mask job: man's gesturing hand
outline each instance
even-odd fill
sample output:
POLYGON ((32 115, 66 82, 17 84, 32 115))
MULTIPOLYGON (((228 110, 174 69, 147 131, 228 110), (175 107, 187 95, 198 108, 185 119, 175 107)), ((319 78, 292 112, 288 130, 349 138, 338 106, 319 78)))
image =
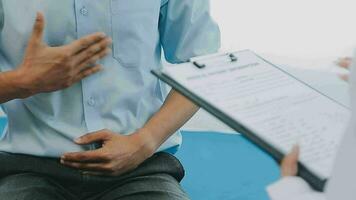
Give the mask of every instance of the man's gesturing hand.
POLYGON ((87 36, 75 41, 68 45, 57 47, 50 47, 43 42, 44 27, 45 25, 44 16, 38 12, 32 35, 28 43, 24 59, 20 67, 16 70, 19 76, 20 86, 23 91, 24 98, 38 93, 55 91, 69 87, 80 80, 97 72, 101 69, 101 66, 96 64, 97 61, 107 55, 110 51, 109 46, 111 43, 111 39, 107 38, 104 33, 97 33, 87 36))
POLYGON ((61 158, 61 163, 67 166, 85 171, 85 174, 109 176, 117 176, 135 169, 140 164, 148 158, 153 155, 156 149, 156 145, 153 144, 150 138, 147 138, 148 134, 139 131, 131 135, 127 136, 116 134, 108 130, 103 130, 95 133, 88 134, 76 140, 75 142, 81 145, 90 144, 96 142, 102 142, 102 148, 96 150, 83 152, 69 153, 64 154, 61 158))

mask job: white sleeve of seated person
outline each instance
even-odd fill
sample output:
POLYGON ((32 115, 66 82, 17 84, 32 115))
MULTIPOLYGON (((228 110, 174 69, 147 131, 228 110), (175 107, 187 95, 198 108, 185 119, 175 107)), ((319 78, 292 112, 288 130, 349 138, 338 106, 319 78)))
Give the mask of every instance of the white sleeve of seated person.
POLYGON ((283 178, 277 182, 271 185, 267 188, 267 191, 271 200, 326 200, 324 194, 319 192, 314 191, 302 178, 296 177, 286 177, 284 178, 283 178))

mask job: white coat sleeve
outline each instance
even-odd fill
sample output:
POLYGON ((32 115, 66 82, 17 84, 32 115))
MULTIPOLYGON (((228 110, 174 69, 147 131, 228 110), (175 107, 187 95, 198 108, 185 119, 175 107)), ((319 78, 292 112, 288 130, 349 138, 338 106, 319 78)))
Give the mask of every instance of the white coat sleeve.
POLYGON ((267 191, 271 200, 326 200, 324 194, 319 192, 314 191, 302 178, 296 177, 286 177, 271 185, 267 187, 267 191))

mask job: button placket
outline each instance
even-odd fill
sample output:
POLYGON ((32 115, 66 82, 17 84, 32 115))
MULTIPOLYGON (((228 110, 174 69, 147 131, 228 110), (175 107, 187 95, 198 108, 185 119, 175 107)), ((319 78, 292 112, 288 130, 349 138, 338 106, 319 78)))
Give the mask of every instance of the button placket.
MULTIPOLYGON (((84 118, 87 129, 88 132, 92 132, 103 129, 104 125, 101 120, 100 116, 100 112, 98 109, 99 103, 98 94, 92 88, 92 82, 88 79, 84 79, 81 81, 82 85, 83 102, 84 114, 84 118)), ((91 26, 93 26, 90 22, 90 18, 89 13, 91 10, 90 2, 85 0, 75 0, 76 16, 77 24, 77 37, 80 38, 91 33, 96 29, 91 26)), ((90 145, 90 149, 95 149, 95 145, 90 145)))

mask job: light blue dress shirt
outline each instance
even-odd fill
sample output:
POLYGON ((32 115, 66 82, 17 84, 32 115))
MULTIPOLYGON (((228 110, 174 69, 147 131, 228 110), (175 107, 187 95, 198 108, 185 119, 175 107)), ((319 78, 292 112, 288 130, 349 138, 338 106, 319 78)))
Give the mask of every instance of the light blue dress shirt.
MULTIPOLYGON (((3 0, 3 10, 0 22, 4 22, 1 30, 0 45, 1 52, 0 67, 2 71, 11 70, 21 63, 37 10, 43 12, 46 19, 45 42, 52 46, 62 45, 94 32, 104 32, 113 38, 113 51, 111 55, 99 62, 105 67, 103 71, 90 77, 67 89, 51 93, 39 94, 24 100, 15 100, 1 105, 9 118, 8 127, 0 142, 0 151, 50 157, 58 157, 65 152, 80 151, 94 149, 95 145, 79 146, 73 143, 73 139, 88 133, 104 129, 108 129, 120 134, 130 134, 143 126, 147 121, 162 105, 167 93, 164 85, 152 75, 150 71, 161 67, 161 53, 162 48, 168 61, 174 63, 186 61, 189 57, 216 52, 220 45, 220 35, 218 27, 210 16, 209 0, 44 0, 3 0)), ((170 149, 180 146, 181 140, 180 133, 176 133, 161 146, 159 151, 170 149)))

